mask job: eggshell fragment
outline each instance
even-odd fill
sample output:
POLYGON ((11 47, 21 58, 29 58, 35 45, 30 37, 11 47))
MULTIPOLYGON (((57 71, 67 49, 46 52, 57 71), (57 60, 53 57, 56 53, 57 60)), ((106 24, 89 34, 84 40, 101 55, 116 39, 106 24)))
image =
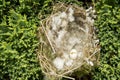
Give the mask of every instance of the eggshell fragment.
POLYGON ((70 58, 72 59, 76 59, 78 55, 76 49, 72 49, 70 52, 70 58))

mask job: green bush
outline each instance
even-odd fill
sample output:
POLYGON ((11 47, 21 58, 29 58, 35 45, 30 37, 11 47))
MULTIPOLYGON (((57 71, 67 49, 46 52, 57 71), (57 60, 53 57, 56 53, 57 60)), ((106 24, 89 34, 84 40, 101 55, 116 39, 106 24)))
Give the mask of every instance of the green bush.
MULTIPOLYGON (((68 3, 75 3, 81 6, 81 2, 78 2, 74 0, 0 0, 0 80, 43 80, 43 75, 41 71, 37 57, 35 50, 36 50, 39 42, 38 43, 37 36, 37 29, 39 26, 39 21, 43 18, 47 16, 51 11, 51 7, 54 3, 55 2, 62 1, 68 3), (43 17, 39 16, 43 15, 43 17)), ((98 16, 95 25, 98 29, 98 36, 100 40, 101 50, 100 66, 94 70, 92 80, 119 80, 120 78, 120 27, 120 1, 118 0, 99 0, 95 5, 96 11, 98 16)))
POLYGON ((95 70, 93 78, 95 80, 120 80, 120 1, 118 0, 102 0, 96 3, 97 16, 98 14, 97 19, 95 24, 99 31, 98 34, 99 40, 100 38, 101 51, 100 66, 95 70))
POLYGON ((30 0, 5 0, 0 0, 0 80, 21 80, 41 80, 43 75, 41 73, 40 67, 38 62, 35 50, 36 50, 38 45, 37 34, 36 36, 38 23, 39 21, 38 16, 37 16, 41 8, 40 5, 44 5, 42 4, 38 4, 41 2, 38 0, 34 1, 30 0))

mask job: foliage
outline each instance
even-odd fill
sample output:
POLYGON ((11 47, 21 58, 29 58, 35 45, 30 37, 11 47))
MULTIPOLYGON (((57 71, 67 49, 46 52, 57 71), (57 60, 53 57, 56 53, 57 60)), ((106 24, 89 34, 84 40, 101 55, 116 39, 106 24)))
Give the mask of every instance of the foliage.
MULTIPOLYGON (((41 8, 40 5, 42 6, 44 4, 38 4, 41 2, 38 0, 33 1, 31 0, 0 0, 0 21, 0 80, 31 80, 29 79, 36 80, 41 80, 42 78, 41 70, 40 69, 36 54, 35 50, 36 50, 38 45, 37 36, 36 37, 38 23, 39 21, 38 16, 37 16, 41 8), (35 9, 34 11, 32 10, 35 9)), ((44 2, 43 0, 42 2, 44 2)))
MULTIPOLYGON (((0 0, 0 80, 41 80, 43 79, 43 75, 41 72, 37 58, 35 50, 37 49, 38 44, 37 35, 36 35, 39 24, 41 13, 45 18, 51 11, 51 5, 53 5, 53 2, 64 1, 62 2, 71 3, 76 3, 79 5, 82 3, 75 1, 77 0, 0 0)), ((99 31, 98 34, 99 40, 100 38, 101 51, 100 66, 94 70, 93 75, 93 79, 91 80, 119 80, 120 78, 120 39, 120 0, 99 0, 95 5, 97 13, 98 16, 95 24, 99 31)))
POLYGON ((120 78, 120 8, 119 4, 120 6, 120 1, 118 0, 102 0, 96 3, 96 8, 98 16, 95 24, 99 31, 98 34, 99 40, 100 38, 101 51, 100 66, 95 70, 93 79, 96 80, 119 80, 120 78))

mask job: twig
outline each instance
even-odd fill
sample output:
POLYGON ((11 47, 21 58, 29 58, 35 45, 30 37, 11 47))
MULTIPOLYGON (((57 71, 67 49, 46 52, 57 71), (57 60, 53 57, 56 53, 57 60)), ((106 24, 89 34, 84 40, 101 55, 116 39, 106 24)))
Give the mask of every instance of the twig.
POLYGON ((45 33, 46 37, 47 37, 48 41, 49 42, 54 54, 56 53, 54 48, 46 32, 45 27, 44 29, 42 22, 41 25, 42 23, 42 28, 45 33))

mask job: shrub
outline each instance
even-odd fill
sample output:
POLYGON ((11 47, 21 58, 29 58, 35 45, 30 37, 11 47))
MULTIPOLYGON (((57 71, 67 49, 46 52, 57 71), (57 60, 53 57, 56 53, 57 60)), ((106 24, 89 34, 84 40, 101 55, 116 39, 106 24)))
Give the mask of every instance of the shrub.
MULTIPOLYGON (((51 10, 50 6, 54 3, 52 2, 62 1, 68 3, 77 3, 78 5, 82 4, 79 2, 77 2, 74 0, 27 0, 0 0, 0 79, 3 80, 41 80, 43 79, 43 75, 39 66, 35 50, 36 50, 38 45, 37 34, 36 36, 37 30, 38 25, 39 27, 39 21, 42 19, 37 16, 42 14, 45 18, 50 12, 51 10)), ((120 39, 119 41, 120 35, 120 1, 118 0, 99 0, 95 5, 97 13, 98 16, 95 24, 99 31, 98 34, 99 40, 100 38, 101 51, 100 66, 94 70, 93 75, 93 79, 91 80, 118 80, 120 79, 119 74, 120 76, 120 39)))
POLYGON ((25 0, 16 0, 12 1, 10 0, 4 1, 6 0, 0 0, 0 21, 0 79, 3 80, 31 80, 29 79, 36 80, 41 80, 42 78, 41 70, 40 69, 37 58, 35 50, 37 49, 37 45, 38 43, 36 35, 37 31, 37 26, 39 21, 36 15, 38 15, 39 9, 39 7, 37 6, 41 5, 39 1, 38 0, 34 1, 25 0), (33 9, 34 7, 35 11, 33 13, 33 9))
POLYGON ((101 51, 100 66, 95 70, 93 78, 95 80, 119 80, 120 78, 120 49, 120 20, 120 1, 118 0, 100 0, 100 1, 96 3, 96 8, 98 16, 95 24, 99 31, 98 32, 99 40, 100 38, 101 51))

